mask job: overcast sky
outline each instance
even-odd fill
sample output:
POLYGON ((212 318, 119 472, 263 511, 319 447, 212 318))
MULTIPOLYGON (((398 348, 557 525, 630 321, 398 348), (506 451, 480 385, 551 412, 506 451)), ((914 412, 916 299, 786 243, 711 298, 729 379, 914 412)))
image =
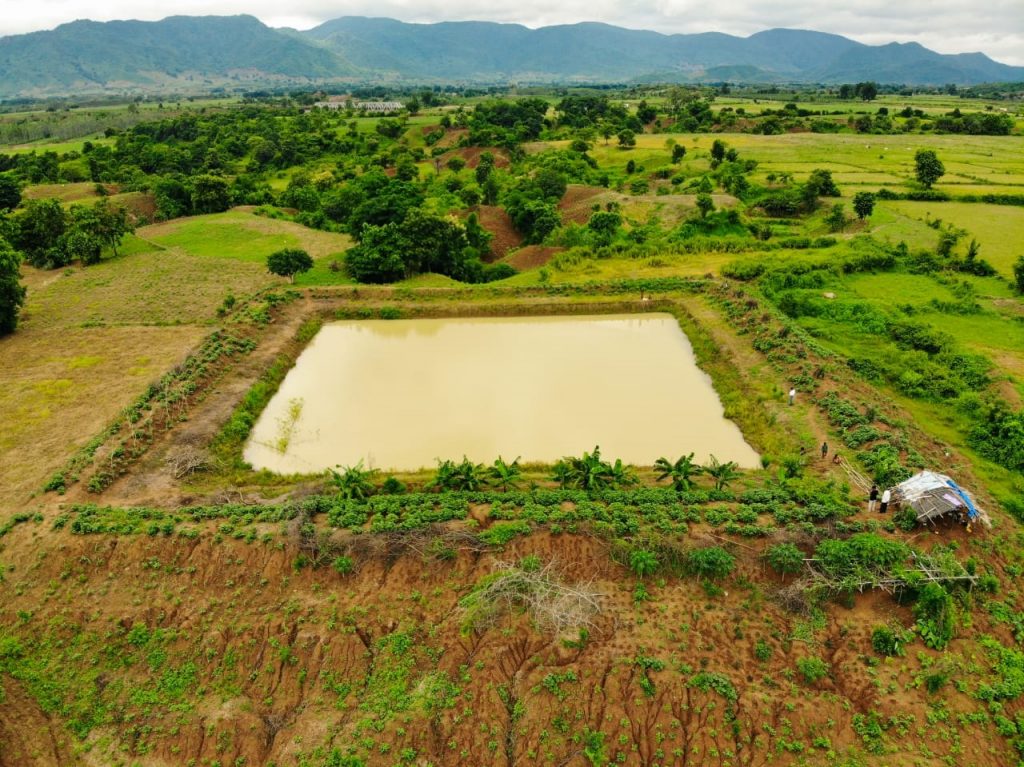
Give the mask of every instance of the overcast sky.
POLYGON ((735 0, 714 4, 701 0, 493 0, 484 4, 471 0, 351 0, 342 3, 321 0, 169 0, 152 6, 133 0, 0 0, 0 36, 45 29, 79 18, 102 20, 137 18, 151 20, 174 14, 253 14, 271 26, 290 26, 305 30, 327 20, 347 15, 391 17, 405 21, 484 20, 520 23, 531 27, 587 21, 600 21, 636 29, 650 29, 667 33, 715 31, 744 35, 774 27, 810 29, 841 34, 868 44, 915 40, 941 53, 982 52, 1004 63, 1024 65, 1024 0, 848 0, 826 3, 816 0, 735 0))

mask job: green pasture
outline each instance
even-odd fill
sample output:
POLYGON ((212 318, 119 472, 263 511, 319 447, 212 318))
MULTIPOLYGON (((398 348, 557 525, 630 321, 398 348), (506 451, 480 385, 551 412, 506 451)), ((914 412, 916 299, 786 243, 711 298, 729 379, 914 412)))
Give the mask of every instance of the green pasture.
POLYGON ((110 139, 105 138, 102 134, 97 133, 92 135, 69 141, 58 141, 52 142, 44 140, 32 142, 27 144, 0 144, 0 153, 9 154, 25 154, 33 152, 57 152, 58 154, 72 152, 82 152, 85 142, 88 141, 95 145, 108 145, 112 143, 110 139))
POLYGON ((228 259, 259 263, 265 261, 266 257, 277 250, 299 246, 298 239, 288 233, 258 234, 246 226, 247 215, 229 212, 179 220, 170 225, 160 225, 159 233, 146 238, 166 248, 179 248, 195 256, 228 259))
POLYGON ((974 203, 942 202, 888 201, 879 206, 900 215, 921 221, 938 219, 968 232, 964 240, 976 239, 981 246, 980 256, 991 263, 1002 276, 1013 278, 1012 266, 1015 260, 1024 254, 1024 207, 974 203))
POLYGON ((296 278, 296 285, 318 285, 343 284, 351 282, 342 269, 332 268, 352 242, 346 235, 314 230, 292 222, 258 216, 243 210, 234 210, 223 213, 186 218, 142 228, 138 234, 149 242, 162 248, 177 250, 199 259, 224 260, 236 261, 262 266, 271 253, 286 248, 301 248, 307 250, 314 259, 314 269, 296 278))
POLYGON ((896 94, 883 94, 868 102, 857 99, 841 100, 828 93, 815 94, 803 92, 782 92, 774 94, 740 95, 734 94, 716 96, 712 108, 716 110, 724 107, 743 108, 748 112, 757 114, 764 108, 779 109, 783 104, 794 103, 800 108, 815 111, 876 114, 880 108, 887 108, 891 117, 908 106, 914 109, 919 109, 929 115, 941 115, 959 108, 961 112, 977 112, 1007 108, 1010 114, 1021 113, 1016 104, 977 98, 963 99, 956 95, 940 94, 916 94, 908 96, 896 94))
MULTIPOLYGON (((834 172, 837 183, 853 187, 853 191, 903 187, 914 178, 914 154, 919 149, 934 149, 946 167, 946 173, 934 187, 949 194, 1024 193, 1024 140, 1018 137, 935 135, 874 135, 797 133, 772 136, 753 134, 677 134, 661 133, 638 135, 636 148, 622 150, 614 136, 606 143, 602 136, 596 139, 590 153, 602 167, 622 174, 631 159, 647 173, 670 164, 670 151, 665 144, 670 139, 687 148, 687 155, 678 167, 687 175, 707 171, 711 145, 717 138, 738 150, 741 157, 758 160, 758 167, 752 176, 753 180, 766 184, 768 174, 790 173, 799 182, 815 168, 825 168, 834 172)), ((568 142, 538 142, 529 148, 535 152, 551 147, 565 148, 568 142)))

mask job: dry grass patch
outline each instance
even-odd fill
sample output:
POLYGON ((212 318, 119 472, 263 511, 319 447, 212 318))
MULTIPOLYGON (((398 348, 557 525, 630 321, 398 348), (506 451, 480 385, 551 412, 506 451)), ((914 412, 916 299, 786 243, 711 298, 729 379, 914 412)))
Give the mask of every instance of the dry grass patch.
POLYGON ((73 452, 113 420, 121 409, 144 391, 149 384, 182 359, 207 331, 202 327, 131 327, 23 329, 0 341, 0 440, 0 499, 11 503, 38 489, 49 475, 73 452))
POLYGON ((214 319, 216 310, 229 291, 243 297, 276 282, 261 265, 236 261, 200 259, 178 250, 141 253, 104 261, 94 266, 55 272, 41 272, 30 267, 23 267, 29 291, 21 328, 140 324, 151 325, 205 323, 214 319))

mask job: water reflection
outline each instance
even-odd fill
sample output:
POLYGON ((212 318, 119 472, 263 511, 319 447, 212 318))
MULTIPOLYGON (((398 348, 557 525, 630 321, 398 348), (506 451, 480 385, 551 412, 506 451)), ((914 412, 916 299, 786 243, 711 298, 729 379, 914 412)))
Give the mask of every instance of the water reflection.
POLYGON ((760 461, 734 424, 726 419, 708 376, 697 368, 690 343, 670 314, 618 315, 335 322, 324 327, 301 356, 255 426, 244 456, 255 467, 281 472, 307 472, 359 462, 381 469, 413 469, 434 464, 436 458, 470 458, 488 463, 499 454, 529 461, 550 461, 600 445, 605 455, 638 464, 651 464, 658 457, 692 452, 703 462, 711 455, 756 468, 760 461), (282 428, 289 434, 282 445, 282 428))

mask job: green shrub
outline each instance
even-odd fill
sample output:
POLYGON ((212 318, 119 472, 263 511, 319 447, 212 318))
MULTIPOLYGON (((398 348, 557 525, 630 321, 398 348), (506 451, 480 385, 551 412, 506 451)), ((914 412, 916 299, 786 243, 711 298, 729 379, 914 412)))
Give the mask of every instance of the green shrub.
POLYGON ((773 652, 772 646, 763 640, 759 639, 756 643, 754 649, 754 657, 760 662, 764 663, 771 659, 773 652))
POLYGON ((883 625, 875 628, 872 633, 872 647, 877 654, 886 657, 902 657, 905 653, 903 647, 910 639, 904 631, 883 625))
POLYGON ((953 609, 953 599, 943 586, 936 583, 928 583, 920 590, 913 612, 916 621, 916 629, 927 646, 936 650, 943 650, 954 635, 955 619, 953 609))
POLYGON ((530 522, 523 520, 510 522, 496 522, 479 536, 481 540, 490 545, 500 547, 505 545, 516 537, 522 535, 529 535, 532 529, 530 522))
POLYGON ((793 543, 781 543, 769 547, 763 556, 771 568, 781 575, 795 574, 804 568, 804 554, 793 543))
POLYGON ((641 549, 635 549, 630 552, 629 559, 629 564, 630 568, 637 576, 642 578, 652 574, 657 570, 659 563, 657 558, 654 553, 641 549))
POLYGON ((807 683, 813 684, 828 675, 829 668, 826 662, 820 658, 816 657, 805 657, 797 660, 796 664, 798 669, 807 683))
POLYGON ((688 572, 699 577, 709 579, 718 579, 726 577, 731 573, 735 565, 735 557, 720 546, 712 546, 703 548, 693 549, 686 553, 686 568, 688 572))
POLYGON ((337 556, 332 562, 332 566, 340 575, 348 575, 354 571, 354 562, 349 556, 337 556))

